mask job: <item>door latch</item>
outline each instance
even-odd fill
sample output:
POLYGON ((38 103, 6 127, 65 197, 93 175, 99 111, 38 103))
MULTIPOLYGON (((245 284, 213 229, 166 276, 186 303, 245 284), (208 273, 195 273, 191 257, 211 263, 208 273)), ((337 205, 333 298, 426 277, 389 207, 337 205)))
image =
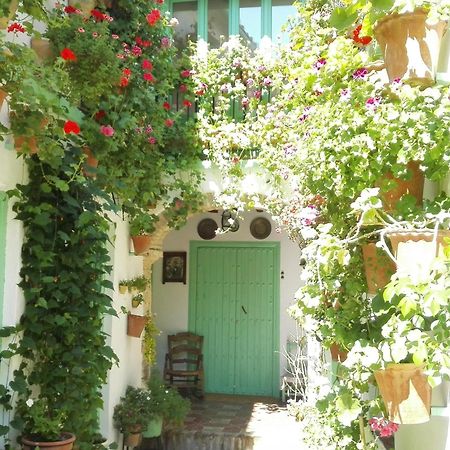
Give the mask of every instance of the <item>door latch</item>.
POLYGON ((241 307, 244 313, 247 314, 247 312, 245 308, 243 308, 245 307, 241 305, 241 307))

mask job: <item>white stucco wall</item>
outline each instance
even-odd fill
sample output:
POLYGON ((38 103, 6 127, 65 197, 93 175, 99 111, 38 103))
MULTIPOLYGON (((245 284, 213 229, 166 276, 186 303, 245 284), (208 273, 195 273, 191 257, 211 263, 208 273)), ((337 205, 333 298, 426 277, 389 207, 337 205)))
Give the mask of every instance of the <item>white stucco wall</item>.
MULTIPOLYGON (((258 242, 275 241, 280 241, 280 271, 284 273, 284 278, 279 280, 280 286, 280 333, 279 340, 280 351, 280 370, 282 374, 285 370, 285 359, 283 355, 289 335, 296 335, 296 322, 289 317, 286 311, 289 305, 292 304, 295 292, 301 284, 299 263, 300 257, 300 248, 290 240, 285 233, 276 231, 276 224, 272 221, 272 232, 266 240, 255 239, 251 234, 249 228, 253 218, 263 216, 270 219, 269 214, 253 211, 244 214, 244 220, 240 220, 240 229, 236 232, 229 232, 215 237, 211 242, 238 241, 258 242)), ((188 302, 189 280, 186 285, 179 283, 170 283, 162 284, 162 259, 153 265, 152 310, 156 315, 155 321, 157 326, 161 331, 161 335, 157 339, 157 360, 158 368, 162 371, 164 364, 164 359, 167 348, 167 335, 188 330, 188 302)), ((171 231, 164 240, 163 251, 184 251, 188 253, 187 259, 189 265, 189 241, 194 240, 201 240, 197 233, 197 224, 204 218, 209 217, 215 219, 219 226, 221 222, 221 213, 215 213, 195 214, 182 229, 171 231)))

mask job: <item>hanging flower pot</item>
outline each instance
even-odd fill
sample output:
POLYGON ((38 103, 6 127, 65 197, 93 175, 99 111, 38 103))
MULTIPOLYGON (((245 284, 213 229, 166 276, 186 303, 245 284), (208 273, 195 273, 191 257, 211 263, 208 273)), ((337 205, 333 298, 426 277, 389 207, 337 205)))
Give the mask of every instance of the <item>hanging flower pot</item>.
POLYGON ((386 180, 392 181, 395 183, 395 187, 387 191, 381 191, 380 194, 385 211, 391 212, 395 210, 397 203, 403 195, 408 194, 416 198, 416 206, 421 206, 423 201, 424 179, 424 175, 420 168, 419 162, 415 161, 409 161, 407 166, 409 177, 408 179, 396 178, 390 173, 384 175, 383 179, 378 180, 377 185, 378 186, 382 187, 386 180))
POLYGON ((150 250, 151 244, 151 236, 149 235, 138 235, 134 236, 130 236, 133 242, 134 251, 135 255, 141 255, 147 252, 150 250))
POLYGON ((130 313, 127 316, 127 334, 130 336, 139 338, 141 335, 147 321, 147 318, 144 316, 135 315, 130 313))
POLYGON ((348 352, 343 349, 338 344, 334 343, 330 346, 330 350, 332 361, 340 362, 344 362, 347 358, 348 352))
POLYGON ((37 141, 36 137, 32 136, 33 137, 21 136, 15 136, 14 139, 14 145, 17 152, 19 153, 36 154, 38 151, 37 141))
POLYGON ((27 438, 22 438, 22 450, 33 450, 37 448, 41 449, 62 450, 70 450, 74 447, 74 442, 76 439, 75 435, 71 433, 62 433, 60 441, 47 442, 43 441, 35 441, 31 439, 27 438))
POLYGON ((382 397, 389 415, 389 420, 398 424, 417 424, 429 421, 431 406, 431 388, 421 367, 414 364, 405 363, 403 364, 391 364, 384 370, 375 371, 375 377, 382 397))
POLYGON ((7 92, 0 88, 0 110, 2 107, 3 103, 7 96, 7 92))
POLYGON ((0 18, 0 30, 3 30, 7 28, 8 24, 8 22, 12 19, 16 12, 18 5, 18 0, 11 0, 10 3, 8 16, 0 18))
POLYGON ((122 294, 126 294, 128 291, 128 286, 125 284, 120 284, 119 282, 119 293, 122 294))
POLYGON ((83 165, 83 174, 87 177, 96 178, 96 174, 99 161, 98 160, 93 154, 90 148, 84 146, 83 151, 83 152, 87 157, 83 165))
POLYGON ((366 243, 362 247, 365 275, 368 289, 368 293, 372 295, 377 293, 378 290, 384 288, 395 271, 395 265, 393 262, 382 249, 378 248, 375 243, 366 243))
POLYGON ((401 14, 391 14, 380 20, 373 31, 383 53, 387 71, 390 81, 401 78, 414 84, 425 85, 434 85, 441 41, 446 25, 443 21, 433 24, 427 23, 427 11, 418 8, 414 12, 401 14))
POLYGON ((36 54, 37 58, 40 63, 44 62, 52 58, 54 54, 53 55, 53 50, 50 42, 48 39, 36 38, 31 38, 31 47, 36 54))
POLYGON ((397 271, 402 274, 416 277, 428 273, 435 258, 443 253, 445 241, 445 238, 450 238, 450 230, 437 230, 436 237, 434 230, 416 230, 408 231, 404 231, 390 232, 386 234, 390 241, 393 252, 392 258, 396 261, 397 267, 397 271))

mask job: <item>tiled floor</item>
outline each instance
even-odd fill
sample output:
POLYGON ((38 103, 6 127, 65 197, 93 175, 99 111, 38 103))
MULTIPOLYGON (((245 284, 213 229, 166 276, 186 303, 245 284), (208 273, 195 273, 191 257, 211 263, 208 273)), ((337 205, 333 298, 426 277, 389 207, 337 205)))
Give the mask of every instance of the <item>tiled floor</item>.
POLYGON ((165 443, 166 450, 301 450, 299 426, 295 421, 293 417, 289 416, 285 407, 279 405, 274 399, 257 397, 214 395, 209 395, 203 400, 192 400, 192 409, 185 422, 185 428, 177 432, 173 432, 166 436, 165 443))

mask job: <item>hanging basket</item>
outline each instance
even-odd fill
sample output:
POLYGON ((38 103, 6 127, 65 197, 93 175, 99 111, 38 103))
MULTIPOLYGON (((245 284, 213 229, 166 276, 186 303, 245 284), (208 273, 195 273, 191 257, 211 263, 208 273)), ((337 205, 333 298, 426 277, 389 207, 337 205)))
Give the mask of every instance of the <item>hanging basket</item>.
POLYGON ((441 41, 447 23, 441 21, 435 24, 427 24, 427 11, 418 8, 415 12, 400 14, 391 14, 380 20, 374 30, 375 37, 382 51, 390 82, 400 78, 413 84, 422 85, 434 85, 441 41))
POLYGON ((375 371, 375 376, 380 392, 389 415, 389 420, 398 424, 417 424, 429 421, 431 408, 431 388, 421 367, 414 365, 416 364, 391 364, 384 370, 375 371))
POLYGON ((22 438, 22 450, 33 450, 37 448, 41 449, 62 450, 70 450, 73 448, 76 438, 74 434, 70 433, 62 433, 60 441, 49 442, 41 441, 36 441, 26 438, 22 438))
POLYGON ((147 318, 144 316, 135 315, 130 313, 127 316, 127 334, 132 337, 137 337, 138 339, 141 335, 147 321, 147 318))
POLYGON ((368 290, 368 294, 372 295, 376 294, 378 290, 384 288, 395 271, 395 265, 393 262, 382 249, 378 248, 375 243, 367 243, 362 246, 362 250, 365 274, 368 290))
POLYGON ((151 236, 149 235, 138 235, 136 236, 131 236, 131 238, 133 242, 134 251, 135 255, 141 255, 149 251, 151 247, 151 236))
POLYGON ((424 181, 424 175, 420 168, 419 162, 415 161, 411 161, 407 163, 407 167, 409 176, 408 179, 395 178, 391 173, 385 174, 383 178, 377 181, 376 185, 382 187, 386 180, 395 182, 395 187, 387 191, 380 191, 380 196, 382 200, 384 208, 387 212, 391 212, 395 210, 398 201, 406 194, 412 195, 416 200, 416 205, 421 206, 423 201, 424 181))
POLYGON ((50 59, 54 56, 53 50, 50 42, 48 39, 36 38, 31 38, 31 47, 36 54, 38 62, 42 63, 50 59))

